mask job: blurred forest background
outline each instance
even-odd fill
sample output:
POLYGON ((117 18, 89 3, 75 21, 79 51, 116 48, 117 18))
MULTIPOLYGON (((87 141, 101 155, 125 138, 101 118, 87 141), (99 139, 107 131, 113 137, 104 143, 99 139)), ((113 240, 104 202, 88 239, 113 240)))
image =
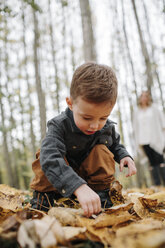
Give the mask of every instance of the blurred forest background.
POLYGON ((46 132, 46 122, 66 108, 65 98, 69 92, 69 87, 73 72, 78 65, 90 60, 109 65, 115 70, 119 83, 119 93, 117 103, 110 118, 117 122, 117 130, 121 135, 121 140, 135 159, 138 170, 138 175, 127 179, 117 171, 117 177, 125 187, 140 186, 150 186, 152 182, 149 176, 148 163, 145 158, 140 160, 135 149, 132 126, 132 112, 137 103, 138 96, 143 88, 151 90, 153 99, 160 108, 165 112, 165 0, 104 0, 100 1, 94 0, 0 0, 0 7, 0 183, 5 183, 18 188, 28 189, 30 181, 33 175, 31 168, 31 164, 46 132))

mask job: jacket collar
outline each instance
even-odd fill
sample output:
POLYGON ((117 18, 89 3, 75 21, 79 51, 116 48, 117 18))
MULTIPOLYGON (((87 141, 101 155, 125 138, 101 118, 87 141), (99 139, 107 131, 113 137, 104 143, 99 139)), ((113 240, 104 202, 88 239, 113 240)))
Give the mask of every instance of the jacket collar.
POLYGON ((73 114, 73 112, 68 108, 66 108, 65 112, 67 116, 71 121, 71 126, 72 132, 83 133, 76 125, 74 121, 73 114))

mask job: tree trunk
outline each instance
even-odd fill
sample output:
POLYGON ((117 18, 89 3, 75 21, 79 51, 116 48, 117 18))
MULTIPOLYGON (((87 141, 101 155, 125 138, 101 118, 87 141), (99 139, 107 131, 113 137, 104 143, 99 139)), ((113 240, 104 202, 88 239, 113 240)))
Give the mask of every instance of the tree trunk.
MULTIPOLYGON (((7 132, 5 122, 5 112, 3 103, 2 98, 3 96, 1 82, 1 73, 0 75, 0 102, 1 118, 1 126, 3 141, 3 147, 4 153, 3 153, 5 165, 7 171, 9 183, 11 186, 15 186, 15 184, 12 170, 12 166, 9 152, 7 140, 7 132)), ((1 53, 0 55, 1 57, 1 53)))
POLYGON ((66 21, 67 9, 68 3, 67 5, 65 0, 64 3, 62 0, 61 4, 62 8, 62 14, 63 26, 62 30, 63 40, 63 68, 64 78, 64 82, 67 88, 69 88, 68 74, 67 71, 67 56, 66 51, 67 47, 65 46, 67 46, 66 37, 66 21))
MULTIPOLYGON (((21 142, 22 144, 22 153, 20 150, 21 156, 20 160, 21 162, 20 167, 21 174, 23 178, 24 188, 27 189, 29 188, 30 179, 29 176, 28 160, 26 152, 26 143, 24 135, 25 135, 25 126, 24 115, 25 111, 22 97, 21 96, 21 90, 20 73, 21 69, 19 69, 19 64, 18 66, 18 93, 19 103, 21 119, 21 124, 22 138, 21 142)), ((17 60, 19 63, 19 58, 17 55, 17 60)), ((19 181, 19 177, 17 175, 17 177, 19 181)))
POLYGON ((89 0, 79 0, 80 4, 81 15, 82 25, 83 36, 84 46, 84 57, 85 61, 96 61, 95 41, 94 38, 92 23, 91 11, 89 3, 89 0))
MULTIPOLYGON (((51 48, 52 57, 53 63, 54 73, 55 77, 54 75, 55 80, 54 83, 56 87, 55 96, 56 96, 55 103, 56 104, 54 104, 58 111, 59 114, 60 112, 60 97, 59 95, 60 87, 58 73, 58 69, 56 63, 56 55, 54 43, 55 43, 53 38, 54 36, 53 28, 52 23, 52 16, 50 4, 50 0, 48 2, 49 19, 50 36, 51 48)), ((53 100, 54 102, 54 98, 53 96, 53 100)))
POLYGON ((33 113, 33 108, 34 108, 32 104, 31 93, 31 89, 30 85, 28 72, 27 67, 28 62, 27 59, 27 49, 25 39, 25 32, 26 28, 25 26, 24 9, 24 4, 22 4, 22 16, 23 32, 22 36, 23 46, 24 55, 25 65, 24 64, 25 71, 25 75, 27 87, 27 95, 29 110, 29 117, 30 129, 31 147, 32 152, 33 156, 33 159, 35 159, 36 147, 35 142, 36 144, 36 140, 34 132, 33 123, 34 116, 33 113))
MULTIPOLYGON (((125 20, 125 16, 124 5, 123 0, 121 0, 122 9, 123 23, 123 27, 122 25, 123 29, 124 35, 127 51, 127 55, 131 66, 132 76, 133 76, 134 88, 136 99, 136 104, 138 100, 137 86, 137 83, 135 78, 135 74, 134 65, 132 60, 130 51, 129 46, 127 34, 126 29, 125 20)), ((131 112, 132 114, 132 111, 131 112)))
POLYGON ((39 69, 39 64, 38 51, 39 39, 38 22, 36 15, 35 9, 34 8, 32 9, 33 13, 34 29, 34 57, 35 75, 35 80, 37 92, 38 101, 39 105, 40 123, 41 139, 43 139, 46 133, 46 112, 45 99, 45 95, 42 89, 41 80, 39 69))
POLYGON ((71 55, 72 69, 74 73, 76 65, 75 58, 75 49, 73 39, 73 35, 72 30, 70 30, 71 42, 71 55))
MULTIPOLYGON (((4 109, 2 101, 2 99, 0 96, 0 100, 1 116, 1 120, 3 140, 3 146, 4 152, 3 154, 4 158, 7 171, 7 172, 9 183, 12 186, 16 186, 14 180, 12 169, 11 161, 10 157, 9 152, 7 141, 7 133, 6 129, 5 124, 4 109)), ((0 88, 0 93, 2 97, 2 95, 1 90, 0 88)), ((1 84, 0 86, 1 88, 1 84)))
POLYGON ((161 103, 164 111, 165 113, 165 102, 163 98, 163 93, 162 86, 160 81, 159 74, 157 70, 155 58, 155 50, 154 46, 152 42, 152 37, 151 35, 149 22, 148 17, 147 9, 144 1, 141 2, 143 2, 143 6, 145 14, 146 22, 147 26, 147 30, 148 34, 151 47, 152 55, 153 72, 155 75, 158 85, 159 91, 160 91, 160 95, 161 103))
MULTIPOLYGON (((16 123, 15 119, 13 115, 14 109, 13 104, 12 93, 10 93, 9 86, 11 82, 11 78, 9 76, 9 66, 8 62, 9 60, 7 48, 8 40, 8 33, 7 20, 5 16, 4 20, 5 24, 4 47, 5 61, 5 71, 6 75, 5 86, 7 96, 7 100, 9 105, 10 116, 9 123, 10 127, 9 130, 11 131, 7 132, 9 133, 11 152, 12 150, 11 156, 12 154, 12 159, 6 157, 7 160, 11 160, 6 163, 13 168, 11 171, 12 174, 12 182, 15 187, 19 188, 19 182, 17 179, 17 158, 15 152, 14 143, 13 132, 12 134, 13 129, 16 129, 16 123), (12 171, 13 170, 13 173, 12 171)), ((7 138, 5 136, 5 141, 4 139, 5 145, 5 152, 6 152, 5 156, 9 156, 10 158, 9 151, 7 142, 7 138)), ((7 135, 7 133, 5 134, 6 135, 7 135)))
POLYGON ((147 83, 147 87, 150 92, 151 92, 151 89, 153 85, 152 71, 150 59, 148 51, 145 43, 144 40, 142 32, 140 25, 139 19, 137 13, 135 2, 135 0, 131 0, 133 8, 134 13, 137 26, 139 35, 140 41, 142 52, 143 55, 146 68, 147 83))

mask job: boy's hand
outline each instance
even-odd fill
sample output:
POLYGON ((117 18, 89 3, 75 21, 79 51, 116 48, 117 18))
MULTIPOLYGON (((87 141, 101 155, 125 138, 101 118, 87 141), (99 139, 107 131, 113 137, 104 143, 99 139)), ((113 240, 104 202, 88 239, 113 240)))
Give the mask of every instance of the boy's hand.
POLYGON ((101 203, 99 195, 93 191, 90 187, 85 184, 82 185, 76 189, 74 193, 78 200, 81 206, 84 211, 84 214, 88 217, 89 217, 93 214, 98 214, 101 210, 101 203))
POLYGON ((135 174, 136 174, 137 170, 134 162, 130 157, 124 157, 124 158, 120 160, 120 166, 119 164, 120 170, 120 172, 122 172, 125 165, 129 166, 128 167, 128 175, 127 173, 126 177, 131 176, 135 174))

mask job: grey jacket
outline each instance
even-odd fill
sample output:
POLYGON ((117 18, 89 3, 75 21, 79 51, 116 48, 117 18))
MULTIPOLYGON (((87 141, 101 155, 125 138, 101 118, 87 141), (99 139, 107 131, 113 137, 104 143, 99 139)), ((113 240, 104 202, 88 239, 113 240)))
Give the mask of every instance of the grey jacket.
POLYGON ((121 159, 127 156, 131 157, 126 150, 124 146, 119 143, 120 139, 119 134, 115 130, 114 122, 108 120, 103 128, 92 135, 86 135, 78 129, 74 122, 72 111, 67 108, 66 110, 56 117, 48 121, 48 130, 46 136, 42 142, 40 154, 40 162, 42 169, 50 182, 64 197, 69 197, 80 186, 87 182, 77 175, 73 168, 77 168, 81 165, 82 161, 86 158, 92 149, 96 144, 105 144, 108 148, 114 155, 114 159, 119 163, 121 159), (67 165, 64 159, 65 156, 70 166, 67 165))

